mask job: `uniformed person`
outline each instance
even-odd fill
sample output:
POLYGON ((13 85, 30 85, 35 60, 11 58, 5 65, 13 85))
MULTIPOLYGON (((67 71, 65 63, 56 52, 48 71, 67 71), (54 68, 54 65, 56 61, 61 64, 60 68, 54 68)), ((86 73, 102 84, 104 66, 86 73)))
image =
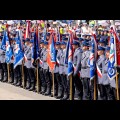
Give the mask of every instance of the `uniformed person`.
POLYGON ((48 42, 46 41, 44 41, 44 48, 45 50, 43 54, 43 71, 46 83, 46 92, 43 94, 47 96, 51 96, 51 92, 52 82, 50 78, 49 67, 47 63, 47 56, 48 42))
MULTIPOLYGON (((105 59, 105 48, 101 46, 98 46, 98 56, 99 56, 96 62, 102 74, 104 73, 105 59)), ((97 80, 98 84, 98 91, 99 89, 101 99, 104 100, 105 98, 103 90, 103 84, 102 86, 103 80, 105 78, 98 76, 97 80)))
POLYGON ((81 69, 81 59, 82 61, 81 57, 82 55, 81 50, 79 46, 79 42, 78 42, 74 40, 72 44, 73 46, 74 51, 75 49, 73 56, 73 63, 74 69, 73 78, 73 82, 74 86, 72 86, 76 88, 73 88, 73 98, 75 94, 75 89, 76 89, 78 100, 82 100, 83 98, 83 87, 82 82, 79 75, 81 73, 79 73, 81 69))
POLYGON ((55 91, 54 89, 55 94, 54 92, 55 98, 59 99, 62 95, 63 97, 63 88, 62 81, 61 77, 59 73, 60 62, 60 58, 62 53, 62 50, 60 46, 62 44, 60 42, 56 42, 55 44, 56 52, 56 63, 54 73, 54 78, 55 76, 54 80, 54 84, 55 88, 54 87, 55 91))
POLYGON ((63 89, 62 82, 59 72, 59 70, 60 58, 62 51, 62 49, 60 47, 60 42, 56 42, 55 44, 56 52, 56 63, 54 71, 54 93, 55 91, 54 96, 55 98, 59 98, 59 94, 63 93, 63 89))
POLYGON ((35 90, 35 84, 36 80, 35 75, 34 67, 32 63, 32 48, 33 46, 32 45, 34 41, 33 40, 29 41, 31 40, 27 38, 27 40, 25 40, 29 43, 27 43, 28 47, 28 50, 26 52, 27 61, 25 63, 27 70, 27 81, 28 83, 26 89, 29 89, 27 90, 31 91, 35 90))
POLYGON ((60 55, 60 59, 59 70, 60 77, 62 81, 61 89, 58 94, 57 98, 63 100, 67 100, 69 97, 69 82, 67 77, 68 73, 67 74, 68 69, 67 71, 68 67, 65 63, 66 48, 67 43, 64 41, 62 43, 61 41, 61 46, 62 50, 60 55))
MULTIPOLYGON (((113 94, 111 94, 110 83, 110 81, 107 75, 108 71, 108 67, 109 57, 110 51, 110 47, 107 46, 106 49, 106 54, 105 52, 106 56, 105 62, 103 68, 103 73, 102 77, 103 79, 102 83, 103 89, 103 93, 104 95, 103 100, 107 100, 111 99, 109 100, 113 99, 113 94)), ((112 80, 115 81, 115 79, 112 80)))
POLYGON ((1 49, 0 48, 0 52, 1 56, 0 54, 1 67, 2 68, 1 75, 1 81, 3 82, 7 82, 8 81, 8 77, 7 64, 5 60, 6 59, 5 56, 5 51, 1 49))
MULTIPOLYGON (((115 78, 111 80, 108 78, 108 75, 107 78, 109 80, 110 88, 109 96, 109 100, 117 100, 117 96, 116 85, 116 79, 115 78)), ((109 60, 110 48, 111 47, 107 46, 106 51, 106 56, 109 62, 109 60)), ((119 83, 118 81, 118 86, 120 86, 120 81, 118 79, 119 83)), ((108 68, 108 64, 106 64, 106 68, 108 68)), ((120 90, 119 89, 119 91, 120 91, 120 90)), ((119 93, 120 95, 120 92, 119 93)))
POLYGON ((108 45, 109 40, 108 31, 106 28, 104 31, 104 34, 103 38, 105 42, 105 45, 108 45))
POLYGON ((99 46, 101 46, 105 47, 106 46, 104 38, 103 40, 101 37, 98 43, 99 46))
POLYGON ((83 50, 82 54, 81 63, 81 73, 80 71, 81 75, 81 78, 83 85, 84 90, 85 98, 90 100, 91 99, 90 84, 90 67, 88 66, 88 62, 90 54, 89 47, 89 42, 85 41, 83 41, 82 46, 82 50, 83 50))
POLYGON ((47 88, 45 78, 43 71, 43 64, 44 66, 43 61, 43 55, 45 50, 44 45, 44 40, 41 40, 40 44, 39 55, 40 53, 40 58, 39 71, 40 87, 40 94, 44 94, 46 91, 46 86, 47 88))

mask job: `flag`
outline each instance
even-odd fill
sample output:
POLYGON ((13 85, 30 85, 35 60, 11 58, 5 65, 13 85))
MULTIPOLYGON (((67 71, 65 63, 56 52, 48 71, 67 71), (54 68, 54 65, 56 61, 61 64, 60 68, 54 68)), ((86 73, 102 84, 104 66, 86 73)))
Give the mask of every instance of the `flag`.
POLYGON ((19 32, 19 36, 21 41, 21 46, 23 50, 23 46, 22 37, 22 32, 21 28, 17 31, 19 32))
POLYGON ((56 53, 55 44, 54 37, 52 37, 52 42, 50 46, 51 56, 51 62, 56 62, 56 53))
POLYGON ((101 79, 102 77, 102 73, 100 69, 96 63, 97 70, 97 74, 101 79))
POLYGON ((69 38, 66 49, 65 61, 65 65, 66 63, 68 66, 68 76, 70 76, 73 72, 73 62, 72 64, 73 57, 72 59, 73 55, 72 42, 71 43, 72 39, 71 40, 72 36, 72 32, 69 37, 69 38))
POLYGON ((28 19, 27 23, 25 35, 24 37, 26 37, 23 39, 30 38, 30 21, 28 19))
POLYGON ((54 44, 55 46, 54 42, 54 38, 52 33, 50 36, 49 44, 48 42, 48 47, 47 60, 48 65, 51 71, 53 71, 55 67, 56 61, 56 52, 54 44))
POLYGON ((12 56, 13 56, 13 52, 11 47, 10 44, 8 36, 8 33, 6 31, 6 38, 5 36, 6 42, 6 63, 10 63, 12 56))
POLYGON ((119 68, 120 66, 120 40, 117 34, 115 27, 113 25, 113 30, 111 26, 112 32, 114 36, 115 41, 116 51, 115 50, 116 54, 116 63, 119 68))
POLYGON ((6 51, 6 31, 4 31, 4 34, 2 39, 1 48, 2 50, 6 51))
POLYGON ((116 38, 114 32, 112 35, 111 33, 110 42, 110 52, 108 66, 108 76, 110 80, 114 79, 116 76, 116 67, 117 63, 116 58, 116 38))
POLYGON ((24 55, 24 54, 22 50, 20 37, 19 34, 19 32, 17 32, 16 42, 14 50, 14 70, 16 68, 19 63, 21 63, 22 59, 23 61, 24 55))
POLYGON ((46 36, 47 30, 46 32, 46 27, 44 27, 43 34, 44 41, 46 40, 46 36))
POLYGON ((95 46, 94 37, 91 42, 91 48, 89 61, 90 71, 90 80, 94 79, 96 70, 96 66, 95 61, 96 63, 95 54, 95 46))
POLYGON ((34 35, 34 40, 32 48, 32 63, 37 60, 39 59, 39 52, 38 39, 38 27, 37 27, 35 32, 34 35))

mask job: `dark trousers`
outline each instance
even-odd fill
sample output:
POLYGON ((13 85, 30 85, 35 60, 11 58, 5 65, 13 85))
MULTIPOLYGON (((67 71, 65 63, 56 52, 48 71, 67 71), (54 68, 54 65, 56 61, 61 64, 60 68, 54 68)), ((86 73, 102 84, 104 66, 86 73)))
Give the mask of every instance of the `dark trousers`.
POLYGON ((101 99, 103 100, 107 100, 112 99, 113 94, 112 96, 110 85, 105 85, 99 84, 98 86, 100 94, 101 99))
POLYGON ((12 83, 14 80, 14 68, 12 67, 14 67, 12 62, 11 64, 10 62, 10 75, 12 83))
POLYGON ((54 73, 54 95, 57 96, 58 94, 58 84, 59 74, 58 73, 54 73))
POLYGON ((46 69, 43 70, 43 71, 46 83, 47 91, 47 92, 51 92, 51 90, 52 82, 50 78, 50 74, 48 70, 46 69))
POLYGON ((35 85, 36 80, 35 75, 34 68, 27 68, 28 77, 27 75, 28 78, 27 79, 28 83, 34 83, 35 85))
POLYGON ((1 74, 3 79, 8 79, 8 74, 7 67, 7 63, 1 63, 2 73, 3 74, 1 74))
POLYGON ((73 95, 75 95, 75 88, 76 90, 76 91, 78 98, 82 99, 83 97, 83 86, 81 80, 78 75, 74 75, 76 76, 73 76, 73 82, 74 84, 73 89, 74 87, 73 91, 73 95))
POLYGON ((83 84, 84 92, 86 99, 89 99, 90 101, 90 95, 91 97, 90 92, 90 78, 83 78, 81 79, 83 84))
POLYGON ((59 87, 60 91, 60 93, 58 94, 62 95, 66 96, 64 95, 69 95, 69 81, 67 79, 67 75, 65 75, 61 74, 60 76, 61 80, 59 82, 60 87, 59 85, 60 89, 59 87))
MULTIPOLYGON (((112 87, 111 88, 112 99, 110 100, 117 100, 117 89, 112 87)), ((120 88, 119 90, 119 99, 120 97, 120 88)))
POLYGON ((111 90, 110 85, 103 85, 104 98, 104 100, 108 100, 112 98, 111 90))
POLYGON ((18 82, 22 82, 22 80, 21 67, 23 66, 19 65, 14 69, 14 80, 16 80, 18 82))
POLYGON ((24 79, 25 85, 26 87, 27 77, 28 73, 26 72, 28 72, 26 66, 24 66, 23 70, 24 68, 24 79))
POLYGON ((46 83, 44 75, 43 68, 40 67, 39 70, 39 74, 40 86, 40 90, 44 90, 42 91, 46 90, 46 83))
POLYGON ((64 90, 63 86, 63 82, 62 82, 64 78, 63 79, 64 76, 63 75, 58 73, 57 75, 58 75, 57 79, 58 87, 58 95, 63 95, 63 90, 64 90), (63 76, 63 77, 62 78, 62 76, 63 76))
POLYGON ((95 86, 94 86, 94 80, 95 79, 91 80, 90 81, 90 99, 93 100, 94 100, 94 88, 95 87, 96 87, 96 100, 98 99, 98 95, 97 84, 95 85, 97 86, 95 86))

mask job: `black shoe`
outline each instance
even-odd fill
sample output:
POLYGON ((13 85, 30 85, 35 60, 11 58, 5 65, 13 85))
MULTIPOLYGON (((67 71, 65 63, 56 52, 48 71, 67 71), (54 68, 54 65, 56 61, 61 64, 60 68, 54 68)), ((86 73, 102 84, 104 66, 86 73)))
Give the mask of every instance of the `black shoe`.
POLYGON ((17 83, 17 79, 14 79, 14 82, 11 84, 16 85, 17 83))
POLYGON ((12 82, 13 84, 13 80, 11 80, 7 82, 11 84, 12 82))
POLYGON ((46 92, 46 88, 44 87, 42 87, 40 93, 40 94, 44 94, 46 92))
POLYGON ((26 87, 26 89, 30 89, 31 85, 29 82, 26 87))
POLYGON ((69 96, 68 95, 64 95, 64 97, 59 100, 68 100, 69 98, 69 96))
POLYGON ((77 101, 78 100, 83 100, 83 98, 82 97, 78 97, 77 101))
POLYGON ((9 82, 7 81, 9 80, 5 79, 1 82, 9 82))
POLYGON ((55 98, 57 99, 63 98, 63 95, 60 95, 55 98))
POLYGON ((29 91, 31 91, 35 90, 35 85, 36 84, 32 83, 30 88, 29 91))
POLYGON ((50 96, 51 94, 51 90, 47 90, 44 94, 46 96, 50 96))
POLYGON ((21 86, 23 84, 19 81, 16 85, 17 86, 21 86))

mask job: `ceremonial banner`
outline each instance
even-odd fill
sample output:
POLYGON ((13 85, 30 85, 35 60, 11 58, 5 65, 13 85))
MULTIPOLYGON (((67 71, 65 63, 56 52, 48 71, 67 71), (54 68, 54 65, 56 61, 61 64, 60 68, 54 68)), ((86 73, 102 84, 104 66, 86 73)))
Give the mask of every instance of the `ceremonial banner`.
POLYGON ((38 28, 36 28, 36 30, 34 34, 34 37, 32 49, 32 63, 35 62, 38 58, 39 60, 39 52, 38 39, 38 28))
POLYGON ((11 47, 10 44, 8 36, 8 33, 6 31, 6 38, 5 36, 6 42, 6 63, 10 63, 12 56, 13 56, 13 52, 11 47))
POLYGON ((22 50, 20 37, 19 34, 19 32, 17 32, 16 45, 15 43, 14 54, 14 70, 16 68, 19 63, 21 63, 24 57, 24 54, 22 50))
POLYGON ((117 65, 116 61, 117 63, 116 58, 116 45, 115 41, 116 43, 115 36, 114 34, 111 35, 110 44, 110 53, 108 65, 108 76, 110 80, 113 80, 116 76, 116 63, 117 65))
POLYGON ((47 63, 51 71, 53 71, 56 63, 56 52, 54 44, 54 38, 52 33, 50 36, 49 44, 48 42, 48 48, 47 59, 47 63))

